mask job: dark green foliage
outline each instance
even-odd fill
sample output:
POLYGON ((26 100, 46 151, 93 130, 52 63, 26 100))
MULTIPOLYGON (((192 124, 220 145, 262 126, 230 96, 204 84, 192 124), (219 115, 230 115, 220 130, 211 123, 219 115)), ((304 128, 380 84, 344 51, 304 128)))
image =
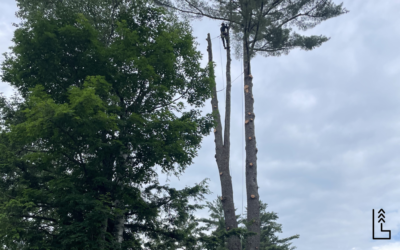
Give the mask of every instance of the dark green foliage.
MULTIPOLYGON (((232 229, 228 231, 224 228, 225 222, 221 199, 217 199, 212 202, 207 202, 207 208, 209 208, 210 215, 210 219, 204 219, 198 220, 205 223, 205 229, 212 230, 211 238, 209 237, 208 241, 213 243, 204 248, 208 250, 227 250, 226 241, 227 235, 232 234, 237 234, 241 236, 242 242, 242 249, 246 250, 246 236, 251 234, 245 228, 246 221, 241 215, 237 215, 238 221, 242 224, 234 233, 232 229)), ((279 239, 276 233, 282 233, 282 225, 274 222, 279 218, 275 212, 266 212, 267 204, 260 202, 261 206, 260 212, 261 234, 260 250, 292 250, 297 247, 291 247, 291 240, 299 238, 299 235, 296 235, 281 239, 279 239)))
POLYGON ((108 44, 102 40, 103 35, 85 15, 72 12, 52 16, 36 14, 16 31, 14 39, 15 45, 2 65, 2 79, 18 89, 23 99, 10 101, 0 97, 1 125, 0 140, 0 248, 9 249, 108 249, 153 249, 153 242, 163 242, 171 245, 191 240, 183 225, 201 205, 190 205, 190 200, 201 200, 208 191, 205 182, 180 190, 161 185, 157 181, 157 168, 172 174, 180 175, 197 154, 202 137, 208 133, 213 125, 211 115, 201 116, 199 109, 210 95, 212 83, 207 74, 207 70, 200 67, 200 53, 195 50, 194 41, 187 24, 178 22, 158 9, 146 6, 128 8, 115 14, 115 29, 108 44), (117 219, 122 214, 124 218, 123 243, 119 244, 116 239, 117 219), (191 105, 191 109, 184 111, 184 103, 177 103, 177 97, 191 105))
POLYGON ((261 208, 260 209, 261 234, 260 249, 263 250, 292 250, 297 247, 291 247, 291 240, 300 238, 298 234, 286 238, 280 239, 276 235, 276 233, 282 233, 282 225, 274 222, 279 218, 275 212, 266 212, 267 204, 260 201, 261 208))
MULTIPOLYGON (((131 13, 131 16, 135 16, 143 10, 143 6, 149 7, 148 1, 146 0, 125 1, 121 0, 88 0, 84 1, 78 0, 70 0, 66 1, 54 0, 16 0, 19 9, 16 14, 20 19, 19 25, 26 25, 35 22, 37 18, 44 15, 48 18, 57 19, 65 19, 77 13, 82 13, 94 27, 99 34, 99 40, 104 44, 109 45, 112 41, 115 30, 117 26, 117 21, 123 11, 131 13)), ((152 12, 148 9, 150 14, 152 12)))
MULTIPOLYGON (((208 230, 206 231, 211 231, 211 235, 208 236, 205 241, 205 249, 212 250, 228 250, 227 238, 231 235, 243 235, 247 232, 242 228, 226 230, 225 227, 225 220, 223 208, 222 203, 219 198, 211 202, 207 202, 207 206, 206 206, 209 210, 209 218, 205 219, 198 220, 204 224, 204 228, 208 230)), ((236 216, 238 220, 241 216, 236 216)))

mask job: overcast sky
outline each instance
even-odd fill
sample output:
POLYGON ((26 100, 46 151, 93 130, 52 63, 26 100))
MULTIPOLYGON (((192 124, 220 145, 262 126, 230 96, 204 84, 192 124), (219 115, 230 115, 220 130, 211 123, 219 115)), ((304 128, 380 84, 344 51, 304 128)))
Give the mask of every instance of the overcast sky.
MULTIPOLYGON (((329 41, 313 51, 294 50, 289 55, 278 57, 255 57, 252 62, 252 71, 254 87, 255 122, 258 152, 258 180, 261 199, 268 204, 268 211, 277 212, 283 228, 282 238, 300 233, 300 238, 292 241, 298 250, 400 250, 400 52, 399 48, 400 36, 400 0, 375 1, 371 0, 348 0, 343 3, 350 12, 322 23, 305 33, 332 37, 329 41), (383 230, 391 230, 392 240, 372 240, 372 208, 377 212, 381 207, 385 210, 386 222, 383 226, 383 230)), ((243 78, 239 77, 233 84, 232 90, 231 167, 235 198, 235 206, 242 212, 242 194, 246 194, 242 184, 244 159, 242 110, 243 78)), ((221 193, 218 172, 214 157, 215 151, 213 134, 205 138, 198 156, 178 182, 176 178, 170 177, 171 185, 180 188, 208 178, 213 194, 207 197, 211 200, 221 193)), ((0 53, 6 52, 11 44, 14 28, 11 23, 17 21, 14 14, 18 7, 13 0, 1 0, 0 5, 0 53)), ((198 49, 204 54, 203 63, 207 63, 205 37, 210 33, 212 38, 219 36, 219 23, 205 19, 191 23, 199 44, 198 49)), ((224 80, 220 63, 226 64, 225 55, 220 38, 212 40, 217 77, 218 89, 222 89, 224 80)), ((232 66, 232 80, 242 72, 240 61, 233 57, 232 66)), ((13 92, 12 87, 0 81, 0 91, 9 97, 13 92)), ((224 91, 219 96, 220 110, 224 101, 224 91)), ((387 233, 376 233, 376 237, 388 237, 387 233)), ((209 100, 204 110, 211 111, 209 100)), ((378 222, 375 231, 380 231, 378 222)))

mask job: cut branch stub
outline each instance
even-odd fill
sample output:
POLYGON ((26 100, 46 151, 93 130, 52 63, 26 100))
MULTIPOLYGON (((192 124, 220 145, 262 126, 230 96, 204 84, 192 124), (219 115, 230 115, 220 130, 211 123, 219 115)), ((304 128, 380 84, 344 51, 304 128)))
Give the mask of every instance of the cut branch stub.
POLYGON ((252 194, 251 197, 252 198, 254 199, 256 196, 252 194))
POLYGON ((214 129, 214 134, 217 130, 218 129, 214 129))
POLYGON ((231 227, 227 227, 227 230, 231 229, 229 228, 231 227))
POLYGON ((248 114, 249 115, 251 115, 250 111, 248 114))
POLYGON ((252 140, 252 137, 249 137, 249 140, 252 140))
POLYGON ((249 77, 252 79, 253 77, 250 73, 249 77))
POLYGON ((248 89, 249 87, 250 86, 246 85, 244 87, 246 93, 248 93, 248 89))
POLYGON ((248 124, 249 122, 249 120, 247 120, 246 119, 245 124, 248 124))
POLYGON ((220 177, 223 173, 224 172, 220 172, 220 177))
POLYGON ((253 118, 251 118, 250 121, 253 121, 253 118))
POLYGON ((220 199, 221 201, 225 200, 225 197, 221 196, 220 199))
POLYGON ((217 106, 214 106, 214 108, 217 108, 217 106))
POLYGON ((251 166, 253 166, 253 163, 248 164, 251 166))

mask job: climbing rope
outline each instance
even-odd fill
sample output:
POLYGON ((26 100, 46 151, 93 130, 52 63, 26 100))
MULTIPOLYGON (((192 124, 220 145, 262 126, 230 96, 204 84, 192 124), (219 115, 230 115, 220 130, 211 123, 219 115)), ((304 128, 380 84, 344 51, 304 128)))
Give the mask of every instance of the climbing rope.
MULTIPOLYGON (((235 82, 243 73, 243 71, 239 76, 234 79, 231 83, 235 82)), ((225 86, 223 89, 216 91, 219 92, 225 89, 225 86)))
MULTIPOLYGON (((223 83, 224 87, 221 89, 215 92, 219 92, 225 89, 226 87, 225 83, 224 82, 223 64, 222 54, 221 43, 219 43, 220 52, 221 64, 221 68, 223 83)), ((242 73, 232 81, 231 80, 231 85, 234 82, 244 73, 242 69, 241 71, 242 73)), ((214 37, 217 38, 221 36, 216 36, 218 37, 214 37)), ((226 95, 225 93, 225 97, 226 99, 226 95)))
MULTIPOLYGON (((221 43, 219 43, 220 52, 221 66, 222 77, 223 87, 220 91, 224 90, 225 88, 224 78, 223 67, 223 61, 222 56, 221 43)), ((226 99, 226 96, 225 97, 226 99)))
MULTIPOLYGON (((242 157, 242 162, 243 166, 242 175, 242 217, 244 214, 244 180, 245 168, 244 149, 244 93, 243 91, 241 95, 242 103, 241 107, 242 109, 242 157)), ((223 84, 224 87, 220 90, 219 90, 215 92, 219 92, 225 89, 226 87, 224 79, 223 64, 222 54, 221 43, 219 43, 220 50, 221 68, 223 84)), ((241 70, 241 74, 234 79, 231 83, 232 84, 240 77, 241 77, 244 72, 243 69, 242 60, 240 59, 241 70)), ((216 38, 221 37, 219 36, 212 38, 212 40, 216 38)), ((229 163, 229 167, 230 169, 230 165, 229 163)), ((226 100, 226 95, 225 98, 226 100)))

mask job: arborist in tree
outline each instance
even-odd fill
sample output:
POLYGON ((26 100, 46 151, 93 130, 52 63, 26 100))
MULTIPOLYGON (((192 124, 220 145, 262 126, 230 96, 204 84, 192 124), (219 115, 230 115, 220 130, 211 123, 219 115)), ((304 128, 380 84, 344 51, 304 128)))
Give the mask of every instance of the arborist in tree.
POLYGON ((220 30, 221 32, 221 37, 223 44, 225 50, 226 48, 225 41, 227 41, 229 34, 229 26, 224 23, 222 23, 221 26, 220 30))

